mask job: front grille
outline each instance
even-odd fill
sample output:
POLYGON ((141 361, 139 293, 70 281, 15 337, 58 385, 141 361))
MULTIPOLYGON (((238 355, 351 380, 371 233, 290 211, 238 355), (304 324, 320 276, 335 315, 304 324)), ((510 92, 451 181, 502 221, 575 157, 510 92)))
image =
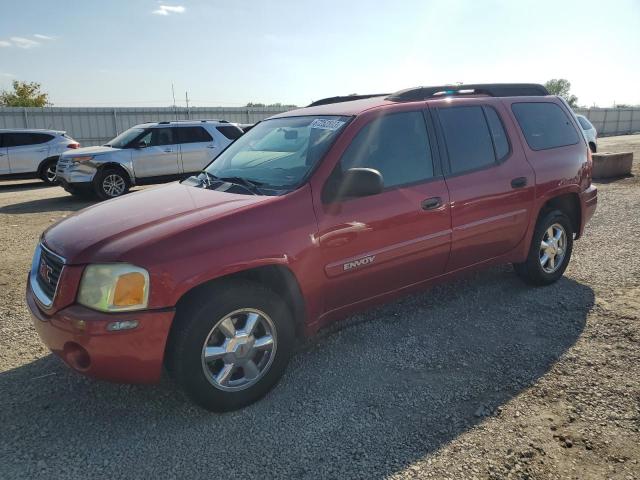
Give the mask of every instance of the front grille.
POLYGON ((52 301, 55 295, 62 269, 64 264, 61 258, 42 247, 41 246, 39 265, 37 266, 36 281, 44 293, 52 301))

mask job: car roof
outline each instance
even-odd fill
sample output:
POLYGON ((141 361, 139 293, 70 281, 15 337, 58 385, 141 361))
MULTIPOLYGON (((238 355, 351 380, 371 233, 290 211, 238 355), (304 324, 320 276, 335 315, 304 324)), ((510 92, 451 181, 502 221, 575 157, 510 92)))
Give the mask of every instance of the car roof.
POLYGON ((219 126, 229 125, 238 126, 236 123, 230 122, 226 120, 218 119, 199 119, 197 120, 177 120, 169 121, 147 122, 140 124, 133 126, 135 127, 145 127, 145 128, 168 125, 169 126, 193 126, 206 124, 210 125, 219 126))
POLYGON ((314 102, 308 107, 293 110, 276 115, 269 118, 280 118, 294 116, 354 116, 370 109, 403 103, 420 103, 447 98, 454 100, 458 98, 499 97, 532 97, 549 96, 548 92, 544 86, 536 84, 465 84, 425 87, 417 87, 401 90, 392 94, 360 95, 353 96, 357 100, 350 100, 350 96, 332 97, 314 102))
POLYGON ((15 128, 13 129, 0 129, 0 133, 38 133, 59 134, 63 134, 67 132, 60 130, 41 129, 19 128, 15 128))

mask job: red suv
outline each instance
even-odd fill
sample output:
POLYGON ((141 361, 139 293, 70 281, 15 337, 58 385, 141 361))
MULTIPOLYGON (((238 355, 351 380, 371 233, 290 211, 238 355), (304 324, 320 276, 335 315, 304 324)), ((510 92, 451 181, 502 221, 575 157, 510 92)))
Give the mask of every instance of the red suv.
POLYGON ((568 266, 573 244, 596 209, 597 191, 591 184, 592 157, 575 116, 565 102, 535 84, 495 84, 413 88, 388 95, 331 98, 264 120, 232 144, 201 173, 184 181, 134 193, 84 210, 47 229, 36 250, 27 288, 27 301, 42 340, 73 369, 95 377, 122 382, 156 382, 164 365, 194 401, 211 410, 231 410, 248 404, 266 394, 283 374, 296 341, 343 316, 467 271, 512 262, 518 275, 533 285, 547 285, 558 280, 568 266))

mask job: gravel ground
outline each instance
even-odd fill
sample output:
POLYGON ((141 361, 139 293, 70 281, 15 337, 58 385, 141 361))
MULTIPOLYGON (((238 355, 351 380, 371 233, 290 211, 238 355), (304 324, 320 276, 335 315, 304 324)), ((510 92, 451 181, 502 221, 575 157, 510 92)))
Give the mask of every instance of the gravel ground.
POLYGON ((23 300, 25 276, 40 232, 50 223, 88 204, 70 198, 62 189, 31 182, 3 182, 0 191, 0 478, 256 478, 403 478, 640 479, 640 327, 638 320, 640 305, 640 139, 639 135, 602 139, 601 150, 636 150, 635 177, 599 184, 599 207, 582 240, 578 241, 566 276, 554 286, 533 289, 520 283, 509 266, 495 268, 347 319, 299 348, 282 382, 264 400, 243 410, 223 415, 211 414, 189 404, 167 378, 158 386, 118 385, 86 379, 68 370, 39 343, 23 300))

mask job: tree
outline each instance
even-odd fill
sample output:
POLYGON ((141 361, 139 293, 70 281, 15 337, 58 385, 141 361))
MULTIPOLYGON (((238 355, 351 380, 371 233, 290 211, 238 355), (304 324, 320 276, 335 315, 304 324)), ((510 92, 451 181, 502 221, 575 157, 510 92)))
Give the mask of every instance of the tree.
POLYGON ((557 95, 565 99, 569 105, 573 108, 577 107, 578 98, 570 93, 571 84, 568 80, 564 79, 551 79, 544 84, 544 85, 551 95, 557 95))
POLYGON ((13 91, 4 90, 0 94, 0 106, 13 107, 43 107, 49 105, 48 94, 41 91, 41 85, 36 82, 30 82, 14 80, 12 84, 13 88, 13 91))

